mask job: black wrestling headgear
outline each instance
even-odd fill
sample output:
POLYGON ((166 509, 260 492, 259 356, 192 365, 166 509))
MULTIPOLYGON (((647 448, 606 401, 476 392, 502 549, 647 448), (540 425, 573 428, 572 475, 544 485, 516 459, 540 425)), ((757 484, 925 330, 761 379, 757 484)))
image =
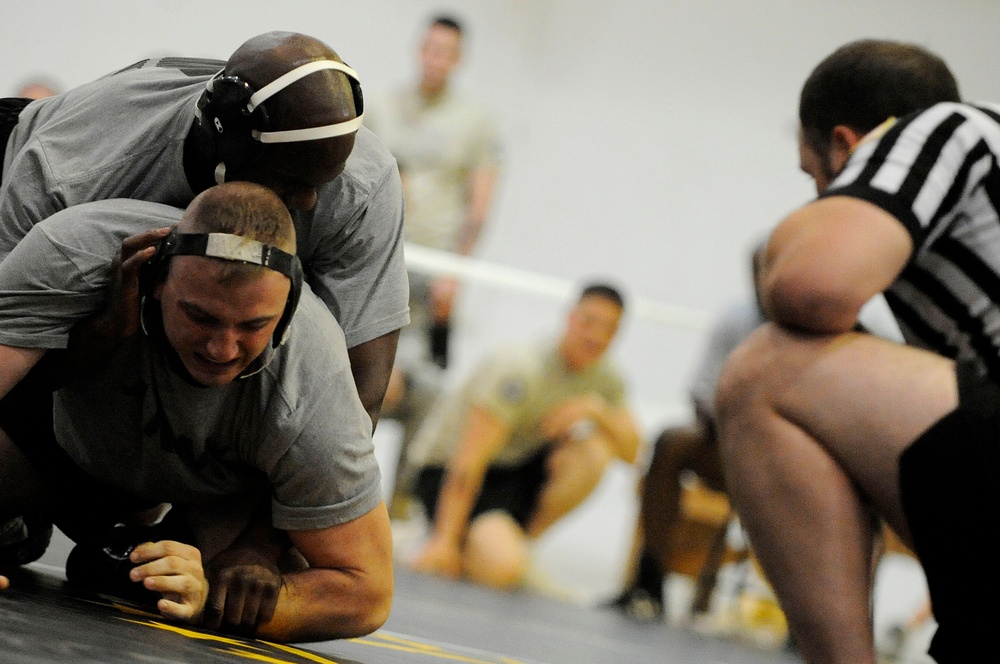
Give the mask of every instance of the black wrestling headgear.
POLYGON ((286 305, 275 329, 271 346, 276 348, 284 342, 288 333, 289 325, 300 298, 303 280, 303 269, 299 258, 280 249, 243 236, 221 233, 194 234, 190 233, 180 233, 175 229, 158 244, 156 252, 146 267, 148 271, 144 279, 142 297, 150 296, 152 287, 165 277, 169 260, 174 255, 201 256, 264 266, 288 277, 292 283, 286 305))
POLYGON ((226 164, 242 165, 250 162, 258 155, 261 144, 307 141, 344 135, 359 130, 363 119, 364 107, 362 90, 356 71, 340 62, 332 60, 317 60, 302 65, 286 73, 258 90, 238 76, 225 74, 224 69, 210 79, 196 105, 196 117, 199 125, 210 138, 214 149, 213 159, 217 163, 215 176, 216 182, 220 184, 225 181, 226 164), (292 130, 275 131, 262 102, 307 75, 321 70, 335 70, 345 73, 350 81, 357 115, 353 119, 323 126, 292 130))

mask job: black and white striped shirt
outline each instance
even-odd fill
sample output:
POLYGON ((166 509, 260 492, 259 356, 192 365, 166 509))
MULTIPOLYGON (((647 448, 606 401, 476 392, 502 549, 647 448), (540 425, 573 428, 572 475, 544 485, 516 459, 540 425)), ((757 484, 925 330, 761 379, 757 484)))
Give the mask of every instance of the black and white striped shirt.
POLYGON ((975 361, 995 382, 1000 382, 1000 176, 1000 105, 943 103, 894 123, 879 139, 863 142, 823 196, 848 195, 874 203, 900 220, 913 238, 914 250, 909 263, 885 295, 907 342, 956 359, 975 361))

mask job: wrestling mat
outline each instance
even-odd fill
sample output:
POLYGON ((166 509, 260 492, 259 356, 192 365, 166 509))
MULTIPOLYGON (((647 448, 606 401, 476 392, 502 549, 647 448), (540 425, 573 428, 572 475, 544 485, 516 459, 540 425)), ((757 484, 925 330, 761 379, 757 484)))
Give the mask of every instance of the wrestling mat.
POLYGON ((527 593, 499 593, 467 584, 422 576, 397 568, 397 592, 392 613, 384 628, 363 638, 293 646, 228 636, 172 623, 113 598, 79 592, 65 585, 60 568, 35 563, 10 575, 11 587, 0 593, 0 664, 47 664, 55 662, 118 664, 145 664, 266 662, 296 664, 439 664, 449 662, 472 664, 636 664, 651 662, 694 664, 722 663, 765 664, 802 661, 793 653, 762 651, 741 643, 676 629, 662 623, 639 623, 607 609, 578 606, 527 593))

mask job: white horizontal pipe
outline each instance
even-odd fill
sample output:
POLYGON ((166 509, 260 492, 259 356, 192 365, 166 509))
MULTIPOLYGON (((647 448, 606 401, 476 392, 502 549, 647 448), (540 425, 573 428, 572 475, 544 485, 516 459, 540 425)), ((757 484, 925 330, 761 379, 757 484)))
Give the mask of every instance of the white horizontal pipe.
MULTIPOLYGON (((432 275, 445 275, 520 290, 561 300, 574 296, 582 284, 564 279, 516 268, 406 242, 404 249, 407 267, 410 271, 432 275)), ((711 314, 700 310, 670 305, 638 297, 629 297, 628 306, 630 315, 670 325, 701 331, 707 330, 711 322, 711 314)))

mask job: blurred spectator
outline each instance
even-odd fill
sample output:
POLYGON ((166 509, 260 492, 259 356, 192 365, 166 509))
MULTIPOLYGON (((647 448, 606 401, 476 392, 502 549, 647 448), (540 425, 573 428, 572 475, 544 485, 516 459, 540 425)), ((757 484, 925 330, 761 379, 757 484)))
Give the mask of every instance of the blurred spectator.
POLYGON ((528 544, 582 502, 596 486, 612 459, 634 462, 641 438, 626 402, 624 384, 618 371, 604 356, 617 331, 624 304, 620 293, 610 286, 595 284, 585 287, 568 316, 566 327, 560 338, 527 343, 496 352, 476 369, 459 391, 437 403, 416 438, 407 459, 418 471, 415 491, 433 522, 431 537, 412 563, 417 570, 471 581, 501 589, 512 589, 522 583, 529 561, 528 544))
POLYGON ((17 92, 14 96, 24 98, 35 100, 52 96, 59 93, 59 86, 52 80, 46 77, 35 77, 22 83, 17 92))
MULTIPOLYGON (((500 150, 495 121, 482 105, 457 93, 450 80, 461 62, 464 34, 462 25, 452 16, 439 16, 430 21, 419 50, 419 80, 370 103, 365 122, 386 143, 398 161, 406 198, 404 236, 407 242, 470 256, 479 240, 490 209, 498 176, 500 150)), ((435 277, 409 272, 411 324, 401 332, 396 364, 383 407, 383 416, 395 419, 404 425, 399 460, 441 389, 442 371, 448 364, 453 310, 459 281, 452 277, 435 277)), ((408 513, 404 490, 407 480, 405 474, 398 474, 390 506, 394 518, 408 513)))

